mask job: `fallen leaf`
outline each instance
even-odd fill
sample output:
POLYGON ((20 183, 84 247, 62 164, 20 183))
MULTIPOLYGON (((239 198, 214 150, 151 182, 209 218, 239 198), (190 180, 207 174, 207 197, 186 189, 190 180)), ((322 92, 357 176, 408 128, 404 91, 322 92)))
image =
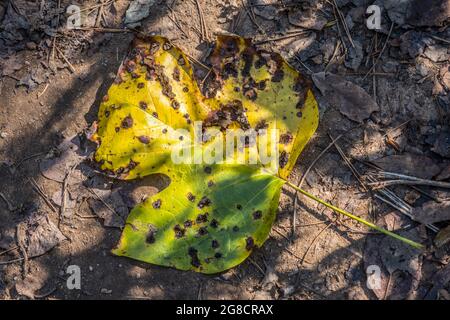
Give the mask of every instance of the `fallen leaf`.
POLYGON ((385 171, 407 175, 413 176, 424 179, 430 179, 436 175, 440 172, 440 168, 435 164, 433 160, 425 156, 420 155, 406 154, 401 155, 394 155, 388 156, 370 161, 374 164, 378 166, 385 171))
POLYGON ((450 158, 450 132, 441 132, 438 136, 431 150, 436 153, 442 156, 443 157, 450 158))
POLYGON ((437 299, 439 291, 444 288, 446 287, 450 280, 450 264, 448 264, 434 274, 430 282, 431 283, 433 284, 433 287, 429 290, 423 300, 437 299))
POLYGON ((128 208, 121 196, 118 190, 115 190, 102 197, 102 200, 95 197, 89 199, 88 202, 91 209, 99 218, 103 219, 103 225, 107 227, 113 227, 122 228, 125 224, 125 220, 129 212, 128 208))
POLYGON ((443 221, 450 220, 450 201, 444 201, 439 203, 434 201, 429 201, 425 203, 420 207, 414 208, 412 214, 415 220, 424 224, 431 224, 437 222, 443 221))
POLYGON ((150 7, 156 3, 156 0, 133 0, 130 4, 126 12, 125 17, 124 23, 130 27, 134 27, 140 25, 140 21, 144 19, 149 16, 150 12, 150 7))
POLYGON ((310 10, 300 10, 299 8, 295 8, 288 12, 288 19, 291 24, 295 26, 307 29, 316 30, 321 31, 327 23, 327 19, 318 13, 318 10, 308 9, 310 10))
POLYGON ((436 236, 434 240, 435 245, 439 248, 449 243, 450 241, 450 225, 440 230, 438 234, 436 236))
MULTIPOLYGON (((373 287, 369 288, 380 300, 385 298, 392 300, 413 298, 421 278, 421 264, 420 251, 413 249, 405 244, 394 241, 389 237, 382 235, 367 236, 364 252, 364 266, 366 271, 369 268, 379 268, 380 273, 376 275, 378 282, 373 284, 373 287)), ((408 223, 404 217, 396 213, 392 212, 379 219, 377 224, 386 228, 391 231, 397 230, 397 233, 414 240, 420 241, 418 229, 402 230, 408 223)))
POLYGON ((31 258, 42 255, 58 245, 61 241, 66 240, 66 238, 54 223, 49 220, 48 216, 38 211, 31 214, 25 221, 21 223, 25 232, 24 244, 28 257, 31 258))
POLYGON ((44 285, 43 277, 42 277, 35 275, 27 275, 25 279, 20 280, 15 284, 15 288, 18 294, 26 297, 30 299, 35 299, 36 292, 40 290, 44 285))
MULTIPOLYGON (((261 246, 267 238, 276 214, 283 179, 289 175, 301 151, 316 129, 318 121, 318 109, 308 81, 286 63, 279 55, 255 49, 247 39, 231 36, 219 36, 210 59, 213 75, 207 99, 198 89, 188 58, 165 38, 155 36, 137 40, 129 57, 123 62, 115 82, 110 88, 100 107, 97 133, 93 137, 99 144, 95 158, 101 170, 110 176, 128 180, 160 172, 170 178, 169 186, 155 195, 150 196, 131 211, 118 246, 112 253, 155 264, 206 273, 218 273, 239 264, 256 248, 261 246), (247 130, 251 128, 279 129, 279 169, 273 170, 273 163, 248 165, 233 162, 206 164, 175 163, 172 157, 174 149, 188 153, 197 150, 205 157, 212 149, 222 144, 222 131, 228 128, 247 130), (218 134, 204 137, 202 141, 193 140, 194 122, 202 119, 205 129, 215 128, 218 134)), ((240 154, 248 158, 250 148, 258 146, 249 141, 247 148, 237 149, 229 158, 240 154)), ((267 139, 266 135, 258 135, 257 139, 267 139)))
POLYGON ((424 27, 425 26, 440 26, 444 24, 444 22, 450 18, 450 2, 447 0, 431 0, 427 1, 417 0, 412 0, 408 9, 406 20, 407 23, 414 26, 424 27))
POLYGON ((440 180, 446 180, 450 178, 450 165, 447 165, 439 174, 436 178, 436 180, 442 181, 440 180))
POLYGON ((252 4, 253 6, 253 10, 255 14, 263 18, 268 20, 272 20, 276 19, 278 15, 277 2, 276 0, 254 0, 252 4))
POLYGON ((364 89, 337 75, 330 73, 320 72, 312 75, 313 82, 319 89, 329 103, 338 109, 345 116, 352 120, 360 123, 371 116, 372 112, 379 110, 379 106, 364 89))
POLYGON ((13 75, 16 71, 20 70, 24 65, 23 63, 23 59, 22 59, 16 55, 12 55, 9 59, 2 60, 2 71, 1 75, 4 76, 9 76, 13 75))
POLYGON ((41 173, 45 178, 59 182, 63 182, 66 176, 69 169, 81 162, 84 158, 79 148, 79 142, 78 135, 70 138, 66 139, 57 147, 56 154, 50 158, 43 159, 39 164, 39 166, 41 173))

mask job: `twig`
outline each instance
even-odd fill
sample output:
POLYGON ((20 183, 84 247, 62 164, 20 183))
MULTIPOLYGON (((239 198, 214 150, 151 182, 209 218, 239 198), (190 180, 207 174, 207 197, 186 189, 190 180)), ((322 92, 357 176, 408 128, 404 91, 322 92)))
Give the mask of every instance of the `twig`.
POLYGON ((210 70, 210 67, 209 67, 202 63, 198 60, 192 56, 188 55, 190 54, 185 53, 185 54, 188 58, 188 59, 202 67, 206 70, 210 70))
POLYGON ((300 35, 304 35, 309 33, 309 31, 299 31, 299 32, 287 35, 280 36, 263 40, 254 42, 255 45, 258 45, 270 42, 282 40, 299 36, 300 35))
POLYGON ((14 246, 16 247, 13 247, 2 252, 0 252, 0 256, 9 252, 19 249, 19 246, 14 246))
POLYGON ((258 29, 261 33, 265 34, 265 32, 262 28, 257 22, 255 18, 252 14, 252 13, 245 3, 244 0, 241 0, 242 5, 247 13, 247 14, 252 22, 258 29))
POLYGON ((0 262, 0 265, 6 265, 22 261, 25 259, 23 258, 18 258, 16 259, 15 259, 3 262, 0 262))
POLYGON ((111 28, 93 27, 81 27, 74 30, 87 31, 92 31, 110 33, 141 33, 141 34, 143 33, 132 29, 124 28, 125 29, 117 28, 111 28))
POLYGON ((363 78, 362 81, 364 81, 367 77, 375 68, 384 52, 386 48, 390 38, 394 26, 394 22, 392 22, 391 25, 390 29, 385 42, 380 53, 375 61, 372 66, 367 73, 363 78))
POLYGON ((28 257, 27 252, 25 248, 25 231, 23 225, 23 223, 19 223, 16 228, 16 232, 17 246, 18 246, 23 257, 23 269, 22 278, 25 279, 27 275, 29 270, 28 263, 28 257))
POLYGON ((337 143, 330 134, 328 134, 331 140, 334 141, 334 145, 336 149, 348 167, 359 183, 364 189, 366 192, 369 191, 369 190, 365 184, 361 179, 361 175, 358 171, 353 165, 345 154, 337 143))
POLYGON ((201 29, 201 33, 202 41, 206 41, 209 42, 210 40, 209 34, 205 20, 201 4, 200 4, 199 0, 194 0, 196 4, 198 10, 200 22, 201 29))
POLYGON ((353 48, 355 48, 355 45, 351 36, 350 31, 346 22, 346 20, 336 3, 336 0, 333 0, 334 6, 336 10, 342 24, 349 40, 353 48))
POLYGON ((42 197, 44 201, 50 208, 54 213, 57 213, 57 211, 55 207, 53 206, 48 197, 34 179, 35 178, 29 178, 29 180, 32 185, 33 189, 38 195, 42 197))
POLYGON ((265 273, 263 269, 250 257, 248 257, 248 258, 251 263, 252 264, 261 272, 264 277, 265 275, 265 273))
POLYGON ((423 179, 418 180, 396 179, 395 180, 391 180, 379 181, 369 183, 370 186, 375 190, 389 186, 398 185, 415 185, 430 186, 444 188, 450 188, 450 183, 423 179))
MULTIPOLYGON (((337 139, 331 141, 329 145, 323 150, 321 152, 312 162, 304 173, 302 177, 297 186, 298 188, 302 187, 305 180, 310 171, 315 165, 320 158, 331 148, 336 141, 337 141, 345 134, 350 131, 348 131, 341 134, 336 138, 337 139)), ((293 214, 292 233, 292 237, 294 236, 295 232, 297 216, 298 199, 298 195, 297 191, 295 191, 294 196, 294 210, 293 214)))
POLYGON ((43 91, 37 94, 37 98, 40 98, 46 91, 49 85, 49 83, 47 83, 44 88, 43 91))
POLYGON ((445 39, 437 36, 431 35, 430 36, 430 37, 436 40, 441 41, 445 43, 450 44, 450 40, 445 39))
POLYGON ((74 165, 68 170, 64 179, 62 189, 62 197, 61 202, 59 220, 59 224, 65 217, 66 202, 67 194, 67 189, 70 178, 70 176, 74 169, 76 165, 74 165))
POLYGON ((11 211, 11 212, 16 210, 16 207, 14 207, 4 194, 1 192, 0 191, 0 196, 4 201, 7 205, 9 211, 11 211))
POLYGON ((333 221, 329 221, 329 223, 318 232, 309 245, 307 249, 303 255, 301 260, 300 263, 303 263, 304 260, 312 247, 316 242, 319 238, 321 234, 327 230, 335 221, 334 219, 333 221))
POLYGON ((73 66, 61 50, 56 46, 55 47, 57 51, 61 56, 62 58, 67 64, 68 65, 71 72, 74 73, 76 72, 75 68, 73 66))

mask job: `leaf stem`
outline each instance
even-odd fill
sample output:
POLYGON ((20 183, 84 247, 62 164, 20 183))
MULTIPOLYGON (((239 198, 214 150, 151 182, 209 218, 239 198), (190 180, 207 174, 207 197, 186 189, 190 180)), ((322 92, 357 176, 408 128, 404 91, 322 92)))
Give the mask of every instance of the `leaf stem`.
POLYGON ((390 236, 403 242, 413 247, 418 249, 422 249, 423 245, 403 237, 395 233, 389 231, 376 225, 361 218, 352 214, 329 203, 328 203, 321 199, 315 196, 300 188, 285 179, 279 178, 285 181, 285 183, 299 192, 311 199, 339 213, 357 221, 361 223, 386 235, 390 236))

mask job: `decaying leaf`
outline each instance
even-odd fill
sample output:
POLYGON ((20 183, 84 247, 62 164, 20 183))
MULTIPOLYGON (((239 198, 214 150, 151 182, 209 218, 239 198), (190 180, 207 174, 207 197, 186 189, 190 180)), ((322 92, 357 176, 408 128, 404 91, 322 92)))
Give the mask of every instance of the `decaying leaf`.
POLYGON ((391 155, 374 160, 370 161, 385 171, 399 173, 407 175, 413 176, 424 179, 431 179, 440 172, 440 168, 434 162, 431 158, 424 156, 420 155, 408 154, 404 154, 400 155, 391 155))
POLYGON ((425 203, 420 207, 413 209, 413 214, 414 220, 418 221, 424 224, 431 224, 437 222, 443 221, 450 220, 450 201, 444 201, 439 203, 434 201, 429 201, 425 203))
MULTIPOLYGON (((388 299, 392 300, 413 298, 416 293, 417 287, 421 277, 421 269, 422 261, 419 251, 413 249, 409 246, 385 236, 375 236, 371 237, 367 237, 364 252, 364 261, 365 269, 372 268, 379 268, 379 273, 376 274, 376 278, 372 278, 375 282, 371 289, 378 299, 388 299)), ((408 221, 398 214, 393 212, 386 215, 378 220, 378 225, 384 226, 389 230, 401 230, 399 233, 411 239, 420 240, 420 233, 418 228, 407 230, 402 230, 408 225, 408 221)))
MULTIPOLYGON (((248 40, 233 36, 219 36, 210 59, 215 76, 208 97, 202 95, 193 76, 192 69, 185 54, 166 39, 158 36, 137 40, 128 58, 123 62, 115 82, 110 88, 99 109, 97 133, 92 137, 99 145, 94 158, 101 169, 110 176, 127 180, 143 177, 150 174, 160 173, 170 177, 169 187, 149 197, 133 209, 129 216, 118 246, 113 253, 155 264, 206 273, 217 273, 237 265, 247 257, 253 249, 262 245, 267 238, 275 217, 282 185, 292 169, 301 151, 316 129, 318 122, 318 109, 308 81, 286 63, 279 55, 254 48, 248 40), (279 170, 274 172, 272 164, 264 164, 258 158, 255 164, 243 164, 233 161, 222 163, 176 164, 172 157, 174 149, 186 154, 206 156, 211 154, 211 150, 221 145, 220 135, 229 128, 246 130, 278 129, 279 170), (204 141, 195 141, 195 121, 202 121, 205 129, 217 129, 218 134, 204 141)), ((244 150, 237 148, 231 158, 241 155, 248 160, 250 148, 259 146, 247 141, 244 150)), ((260 134, 256 139, 270 142, 266 135, 260 134)))
POLYGON ((320 72, 312 75, 312 78, 315 84, 331 105, 335 107, 344 115, 353 121, 360 122, 370 117, 371 113, 379 110, 379 106, 365 90, 351 82, 346 80, 342 77, 331 73, 320 72))
POLYGON ((53 248, 66 238, 52 221, 49 220, 48 216, 35 212, 23 222, 21 224, 25 230, 24 239, 24 246, 27 252, 28 257, 31 258, 39 256, 45 253, 53 248))

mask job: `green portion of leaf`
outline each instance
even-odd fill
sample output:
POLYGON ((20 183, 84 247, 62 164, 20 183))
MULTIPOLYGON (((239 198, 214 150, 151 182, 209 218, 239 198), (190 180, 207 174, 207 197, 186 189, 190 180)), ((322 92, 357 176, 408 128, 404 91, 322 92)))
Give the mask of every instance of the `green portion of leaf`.
POLYGON ((251 252, 254 247, 260 247, 265 241, 273 223, 283 181, 260 170, 244 166, 216 166, 208 167, 195 165, 193 166, 182 166, 173 177, 168 188, 155 195, 136 207, 129 216, 119 247, 113 251, 116 255, 126 256, 164 266, 168 266, 183 270, 191 269, 205 273, 215 273, 232 267, 242 262, 251 252))

